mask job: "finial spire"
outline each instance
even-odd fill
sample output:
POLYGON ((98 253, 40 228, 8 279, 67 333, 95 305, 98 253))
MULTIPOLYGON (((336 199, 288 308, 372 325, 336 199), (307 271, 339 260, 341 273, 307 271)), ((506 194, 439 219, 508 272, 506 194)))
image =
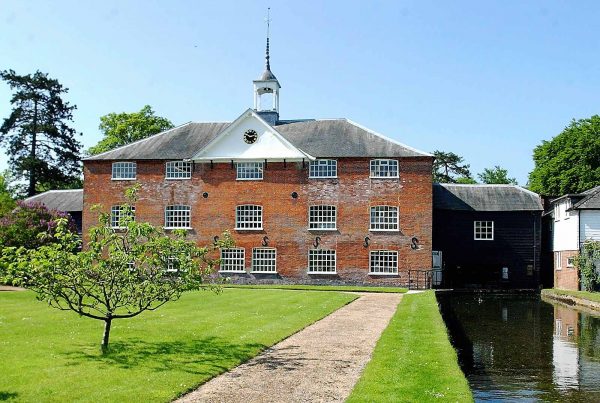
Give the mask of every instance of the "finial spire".
POLYGON ((270 61, 269 48, 270 20, 271 22, 270 15, 270 7, 268 7, 267 12, 267 16, 266 20, 267 26, 266 49, 266 69, 270 71, 270 61))

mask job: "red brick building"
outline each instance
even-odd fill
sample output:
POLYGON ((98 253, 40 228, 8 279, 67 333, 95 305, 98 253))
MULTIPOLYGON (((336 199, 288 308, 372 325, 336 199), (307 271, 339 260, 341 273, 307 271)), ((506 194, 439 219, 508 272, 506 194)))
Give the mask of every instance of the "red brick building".
POLYGON ((118 205, 124 201, 124 189, 135 183, 142 185, 135 208, 136 219, 168 228, 188 228, 191 235, 199 244, 207 244, 224 231, 229 229, 236 243, 236 247, 222 252, 221 274, 243 282, 359 283, 407 284, 409 270, 431 269, 432 211, 432 156, 391 140, 346 119, 320 120, 279 120, 279 83, 271 71, 267 60, 267 68, 261 79, 254 81, 255 107, 246 111, 231 123, 189 123, 128 145, 84 160, 84 231, 95 222, 95 215, 88 210, 91 205, 100 204, 114 215, 114 225, 118 226, 118 205), (266 107, 260 105, 269 96, 272 103, 266 107))

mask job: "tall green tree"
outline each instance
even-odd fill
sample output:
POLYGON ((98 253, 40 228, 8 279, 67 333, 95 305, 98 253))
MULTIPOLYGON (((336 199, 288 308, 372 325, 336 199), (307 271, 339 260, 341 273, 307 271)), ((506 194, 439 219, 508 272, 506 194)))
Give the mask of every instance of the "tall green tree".
POLYGON ((461 183, 469 183, 472 178, 470 170, 470 165, 465 163, 463 158, 452 152, 446 152, 435 150, 434 153, 435 160, 433 164, 433 181, 439 183, 457 183, 461 180, 461 183))
POLYGON ((478 174, 479 179, 486 184, 511 184, 516 185, 518 184, 515 178, 508 177, 508 171, 497 165, 492 168, 485 168, 482 173, 478 174))
POLYGON ((8 187, 9 183, 7 177, 9 175, 5 172, 0 172, 0 217, 12 210, 16 205, 14 200, 8 187))
POLYGON ((559 134, 549 141, 544 141, 534 149, 533 156, 535 166, 529 177, 529 187, 532 191, 547 195, 560 195, 570 193, 577 193, 591 188, 600 185, 600 116, 595 115, 587 119, 574 120, 559 134))
POLYGON ((9 167, 15 180, 26 180, 26 194, 30 196, 43 189, 72 187, 74 183, 80 183, 81 166, 79 152, 81 145, 74 137, 78 134, 70 125, 73 119, 72 114, 76 107, 63 100, 62 96, 69 91, 55 79, 49 78, 47 74, 38 71, 32 75, 17 75, 13 69, 0 72, 0 76, 14 92, 10 101, 13 109, 0 127, 0 145, 5 146, 9 157, 9 167))
POLYGON ((108 151, 113 149, 164 131, 174 127, 171 121, 165 118, 156 116, 150 105, 145 105, 139 112, 127 113, 110 113, 100 118, 100 122, 99 128, 104 136, 100 142, 88 150, 89 154, 93 155, 108 151))

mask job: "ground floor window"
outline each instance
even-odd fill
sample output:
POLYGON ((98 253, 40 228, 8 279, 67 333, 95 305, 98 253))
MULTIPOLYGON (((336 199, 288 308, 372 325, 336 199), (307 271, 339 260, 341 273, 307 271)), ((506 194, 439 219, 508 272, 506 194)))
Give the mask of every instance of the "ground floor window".
POLYGON ((134 205, 129 208, 121 205, 111 207, 110 223, 111 227, 116 229, 120 229, 124 228, 127 221, 125 218, 128 216, 131 221, 135 220, 135 209, 134 205))
POLYGON ((567 260, 567 267, 569 268, 573 268, 574 266, 574 257, 568 257, 567 260))
POLYGON ((494 221, 474 221, 474 240, 494 240, 494 221))
POLYGON ((252 255, 252 272, 259 273, 276 273, 276 249, 272 248, 254 248, 252 255))
POLYGON ((220 272, 245 272, 245 248, 227 248, 221 250, 220 272))
POLYGON ((398 251, 378 250, 376 251, 370 251, 370 274, 398 274, 398 251))
POLYGON ((319 274, 323 273, 328 274, 336 273, 336 250, 320 250, 309 250, 309 263, 308 272, 314 274, 319 274))
POLYGON ((560 270, 562 268, 561 265, 562 258, 562 254, 559 250, 558 252, 555 252, 555 268, 556 270, 560 270))

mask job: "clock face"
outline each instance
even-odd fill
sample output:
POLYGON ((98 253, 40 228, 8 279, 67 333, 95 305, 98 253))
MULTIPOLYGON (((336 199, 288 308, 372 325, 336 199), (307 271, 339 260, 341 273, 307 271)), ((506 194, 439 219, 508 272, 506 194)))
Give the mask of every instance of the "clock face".
POLYGON ((245 142, 248 144, 252 144, 257 141, 258 136, 257 132, 251 129, 245 132, 243 137, 245 142))

